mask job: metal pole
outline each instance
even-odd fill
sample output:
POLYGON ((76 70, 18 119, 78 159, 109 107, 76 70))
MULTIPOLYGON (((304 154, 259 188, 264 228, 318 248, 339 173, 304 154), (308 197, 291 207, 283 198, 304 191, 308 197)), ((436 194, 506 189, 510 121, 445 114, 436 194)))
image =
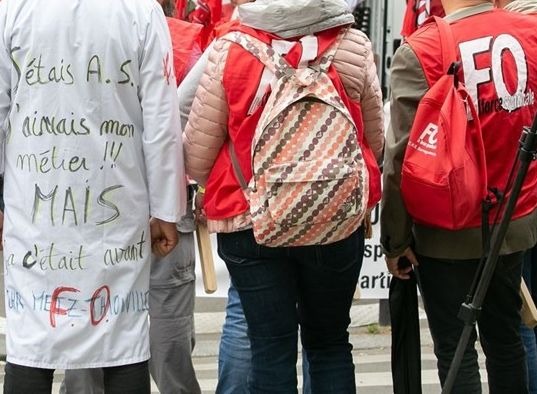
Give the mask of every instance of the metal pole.
POLYGON ((472 301, 463 303, 459 312, 459 318, 464 321, 465 325, 462 333, 441 394, 450 394, 453 388, 471 333, 475 326, 479 312, 482 306, 499 258, 500 249, 506 234, 521 189, 529 166, 532 160, 534 160, 537 146, 537 116, 530 130, 526 128, 522 135, 519 156, 520 165, 514 185, 504 213, 498 229, 494 233, 492 238, 491 249, 484 266, 474 294, 469 294, 467 299, 472 301))

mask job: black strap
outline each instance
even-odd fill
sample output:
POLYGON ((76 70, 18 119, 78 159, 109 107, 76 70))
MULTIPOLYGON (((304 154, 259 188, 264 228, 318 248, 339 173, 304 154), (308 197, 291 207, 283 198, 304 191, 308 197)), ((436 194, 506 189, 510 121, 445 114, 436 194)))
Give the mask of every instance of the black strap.
POLYGON ((455 87, 458 87, 459 83, 459 77, 458 73, 460 69, 461 65, 461 63, 459 62, 453 62, 450 66, 448 70, 448 75, 453 75, 454 77, 454 83, 455 87))

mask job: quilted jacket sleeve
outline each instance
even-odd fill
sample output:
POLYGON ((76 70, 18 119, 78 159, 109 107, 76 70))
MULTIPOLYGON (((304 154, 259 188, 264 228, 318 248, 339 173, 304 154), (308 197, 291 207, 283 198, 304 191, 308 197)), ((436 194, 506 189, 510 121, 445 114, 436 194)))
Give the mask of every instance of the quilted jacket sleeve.
POLYGON ((187 174, 201 185, 204 185, 213 166, 215 160, 227 136, 227 129, 228 109, 222 81, 223 72, 230 42, 219 39, 214 45, 209 54, 208 63, 197 90, 184 133, 184 139, 185 161, 187 174))
POLYGON ((348 94, 352 100, 360 102, 363 118, 365 136, 378 162, 382 162, 384 144, 383 123, 382 94, 373 55, 371 43, 365 34, 357 30, 351 29, 344 37, 336 54, 333 63, 340 76, 348 94))

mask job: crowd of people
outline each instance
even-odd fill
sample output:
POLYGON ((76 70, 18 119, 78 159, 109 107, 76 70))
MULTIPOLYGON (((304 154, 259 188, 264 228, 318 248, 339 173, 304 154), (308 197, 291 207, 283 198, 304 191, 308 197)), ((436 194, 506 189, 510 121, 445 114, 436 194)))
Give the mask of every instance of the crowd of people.
MULTIPOLYGON (((391 62, 389 97, 382 97, 371 41, 363 32, 353 29, 355 0, 234 0, 224 6, 220 0, 147 0, 49 0, 45 6, 37 0, 0 1, 0 126, 5 208, 1 217, 6 299, 7 341, 4 392, 8 394, 51 393, 54 369, 66 369, 61 391, 68 394, 149 394, 151 376, 162 393, 201 393, 191 355, 195 344, 194 309, 194 234, 197 222, 204 222, 218 238, 218 253, 227 266, 231 279, 218 358, 218 394, 263 393, 296 393, 298 345, 302 345, 304 393, 356 393, 355 369, 349 337, 350 310, 362 263, 371 210, 381 202, 381 240, 390 274, 407 281, 411 270, 416 274, 434 344, 440 382, 444 386, 464 324, 457 316, 489 247, 487 229, 498 222, 523 128, 531 126, 536 113, 537 61, 536 0, 408 0, 403 30, 404 41, 391 62), (451 138, 449 113, 438 123, 423 122, 421 109, 448 75, 464 101, 464 126, 477 130, 486 168, 481 182, 487 186, 488 217, 479 208, 464 213, 467 220, 450 227, 425 221, 415 210, 461 213, 444 202, 441 187, 429 184, 430 202, 406 192, 404 173, 425 180, 432 169, 409 167, 409 149, 425 152, 439 162, 445 158, 445 140, 451 138), (383 101, 390 101, 390 122, 385 133, 383 101)), ((537 166, 532 164, 524 181, 477 324, 491 393, 537 393, 537 344, 535 332, 521 323, 521 276, 537 293, 537 166)), ((482 392, 474 327, 451 393, 482 392)))

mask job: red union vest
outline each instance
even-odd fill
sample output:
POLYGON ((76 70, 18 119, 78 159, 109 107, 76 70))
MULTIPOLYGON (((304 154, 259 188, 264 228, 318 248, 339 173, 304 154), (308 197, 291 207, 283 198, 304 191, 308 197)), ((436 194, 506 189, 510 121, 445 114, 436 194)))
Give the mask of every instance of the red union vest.
POLYGON ((408 37, 421 26, 431 16, 443 17, 445 13, 440 0, 408 0, 402 27, 401 35, 404 37, 408 37))
POLYGON ((177 83, 179 85, 188 72, 199 58, 202 53, 200 38, 203 26, 195 23, 191 23, 174 18, 167 18, 168 25, 172 42, 174 62, 174 67, 177 83))
MULTIPOLYGON (((462 19, 451 24, 452 32, 461 64, 459 76, 464 83, 477 109, 482 131, 487 171, 487 184, 489 189, 495 188, 505 191, 507 181, 518 151, 520 135, 524 126, 531 126, 537 107, 535 95, 537 88, 537 35, 534 18, 501 10, 493 10, 462 19)), ((443 70, 438 28, 435 23, 428 23, 408 39, 408 43, 417 56, 430 88, 448 70, 443 70)), ((527 215, 537 207, 537 167, 534 162, 530 167, 513 216, 514 220, 527 215)), ((477 210, 469 227, 481 227, 481 211, 477 210)), ((492 210, 490 218, 495 217, 496 211, 492 210)))
MULTIPOLYGON (((228 133, 236 153, 244 177, 247 183, 252 176, 251 159, 251 142, 263 109, 262 105, 252 111, 252 104, 256 98, 264 70, 264 65, 238 45, 231 45, 225 67, 223 82, 229 111, 228 124, 228 133)), ((206 184, 206 193, 204 201, 204 208, 209 219, 218 220, 229 218, 242 214, 250 209, 234 172, 229 155, 229 149, 227 141, 218 154, 206 184)), ((373 154, 362 133, 359 137, 363 147, 364 158, 369 172, 370 183, 369 206, 374 206, 380 199, 380 173, 373 154)), ((335 68, 331 66, 328 73, 343 101, 349 110, 359 130, 363 130, 363 123, 360 106, 349 99, 335 68)), ((243 31, 269 45, 275 40, 279 40, 277 36, 230 22, 220 34, 232 31, 243 31)), ((340 28, 335 28, 318 33, 318 53, 322 53, 328 49, 337 38, 340 28)), ((285 57, 289 63, 296 67, 301 57, 301 46, 296 44, 285 57)))

